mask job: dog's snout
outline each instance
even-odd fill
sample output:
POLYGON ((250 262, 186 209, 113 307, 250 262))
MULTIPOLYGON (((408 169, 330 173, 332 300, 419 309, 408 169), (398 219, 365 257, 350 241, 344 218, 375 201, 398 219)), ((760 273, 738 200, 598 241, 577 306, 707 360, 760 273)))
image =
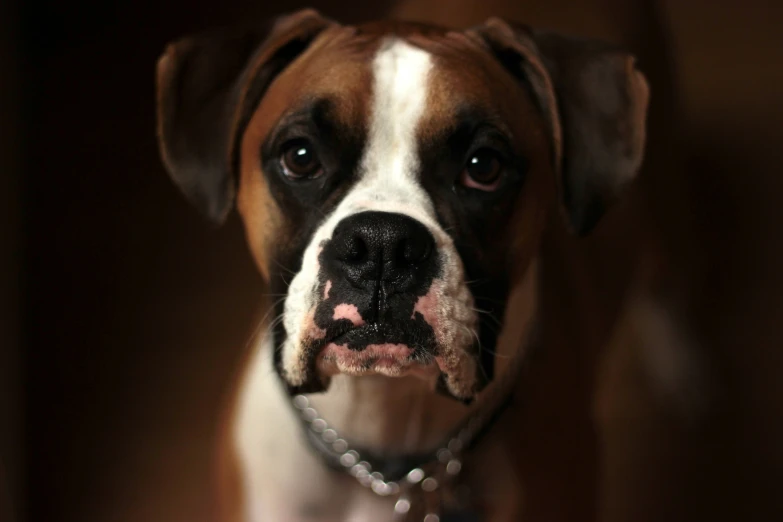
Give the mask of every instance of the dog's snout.
POLYGON ((415 283, 416 276, 425 266, 434 261, 434 238, 424 225, 418 221, 402 214, 373 211, 369 211, 356 214, 345 219, 336 227, 332 240, 334 256, 346 278, 357 284, 373 281, 382 281, 403 290, 407 283, 415 283))

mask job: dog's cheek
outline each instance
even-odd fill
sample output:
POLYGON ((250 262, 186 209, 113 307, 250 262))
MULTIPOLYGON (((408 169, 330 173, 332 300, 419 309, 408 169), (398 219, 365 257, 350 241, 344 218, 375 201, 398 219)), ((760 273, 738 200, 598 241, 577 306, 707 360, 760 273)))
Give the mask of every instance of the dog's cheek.
POLYGON ((524 277, 530 262, 540 249, 542 238, 551 216, 559 211, 553 170, 546 165, 538 166, 534 163, 526 185, 515 203, 508 225, 502 228, 505 232, 490 249, 494 251, 493 259, 500 260, 506 259, 507 263, 499 262, 493 264, 506 270, 508 274, 497 274, 508 278, 511 287, 518 285, 524 277))
POLYGON ((473 297, 465 282, 465 271, 460 258, 448 239, 444 237, 441 242, 441 276, 433 280, 429 291, 417 301, 414 310, 414 314, 419 313, 433 329, 438 347, 436 360, 444 374, 439 381, 439 387, 444 393, 464 401, 470 401, 483 383, 479 379, 479 367, 474 344, 477 334, 476 330, 478 321, 473 302, 473 297))
POLYGON ((465 271, 458 254, 453 248, 444 248, 442 255, 443 276, 434 287, 438 293, 436 312, 439 323, 443 325, 444 344, 455 347, 460 350, 469 351, 473 342, 477 321, 477 317, 474 308, 473 297, 468 288, 465 279, 465 271))
POLYGON ((301 268, 291 281, 286 291, 282 320, 285 332, 285 337, 282 347, 282 364, 285 378, 293 385, 301 385, 309 376, 307 350, 314 345, 326 335, 325 331, 316 324, 316 317, 317 305, 320 300, 320 294, 324 291, 319 284, 320 264, 318 258, 322 249, 320 245, 311 244, 304 252, 301 268))
POLYGON ((277 248, 276 238, 284 237, 284 222, 282 213, 271 194, 260 170, 248 168, 249 173, 243 174, 237 198, 237 207, 244 225, 246 240, 256 265, 267 283, 271 280, 271 273, 274 268, 272 261, 274 254, 274 249, 277 248))

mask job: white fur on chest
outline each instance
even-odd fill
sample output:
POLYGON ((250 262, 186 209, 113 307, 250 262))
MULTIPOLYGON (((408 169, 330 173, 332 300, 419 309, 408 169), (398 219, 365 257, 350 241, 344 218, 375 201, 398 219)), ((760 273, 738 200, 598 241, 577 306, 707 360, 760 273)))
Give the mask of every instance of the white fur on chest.
POLYGON ((379 498, 357 485, 353 478, 328 469, 311 451, 305 440, 301 425, 280 382, 273 369, 271 339, 267 336, 258 345, 248 367, 240 393, 234 427, 234 441, 240 465, 243 495, 247 522, 296 522, 314 520, 326 522, 351 521, 389 521, 393 506, 392 500, 379 498))

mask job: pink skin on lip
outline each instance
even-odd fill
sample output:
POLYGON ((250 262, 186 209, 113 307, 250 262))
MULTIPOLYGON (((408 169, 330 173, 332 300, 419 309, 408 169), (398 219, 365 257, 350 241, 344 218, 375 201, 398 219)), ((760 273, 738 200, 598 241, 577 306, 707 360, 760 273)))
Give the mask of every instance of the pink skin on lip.
POLYGON ((350 320, 355 326, 361 326, 365 323, 356 306, 352 304, 343 303, 336 306, 332 318, 333 320, 346 319, 350 320))
POLYGON ((421 314, 426 322, 434 329, 437 329, 437 301, 438 299, 435 290, 435 285, 433 284, 426 295, 419 297, 415 305, 411 319, 414 319, 417 312, 421 314))
POLYGON ((351 375, 381 374, 392 377, 398 377, 406 375, 430 376, 437 371, 437 366, 431 363, 425 365, 416 361, 410 361, 409 358, 413 351, 409 346, 401 344, 390 344, 369 345, 361 351, 355 351, 350 349, 344 344, 329 343, 320 354, 318 360, 318 365, 321 371, 327 375, 334 375, 338 373, 345 373, 351 375))
MULTIPOLYGON (((352 350, 345 344, 332 343, 327 344, 318 355, 317 364, 322 373, 329 376, 342 373, 356 376, 360 375, 377 374, 393 377, 411 375, 429 379, 437 375, 440 370, 450 366, 448 361, 438 357, 426 363, 409 359, 414 351, 408 345, 388 343, 369 345, 360 351, 352 350)), ((415 318, 416 313, 420 313, 426 322, 437 331, 438 313, 439 287, 435 283, 427 293, 416 301, 411 319, 415 318)), ((348 303, 341 303, 334 307, 332 320, 348 319, 356 328, 366 324, 356 305, 348 303)), ((328 299, 333 284, 329 279, 324 286, 323 296, 324 300, 328 299)))
POLYGON ((350 349, 344 344, 329 343, 324 350, 324 355, 331 355, 346 358, 350 358, 366 360, 373 358, 401 359, 409 357, 413 350, 404 344, 393 344, 389 343, 377 345, 376 344, 368 345, 363 351, 355 351, 350 349))

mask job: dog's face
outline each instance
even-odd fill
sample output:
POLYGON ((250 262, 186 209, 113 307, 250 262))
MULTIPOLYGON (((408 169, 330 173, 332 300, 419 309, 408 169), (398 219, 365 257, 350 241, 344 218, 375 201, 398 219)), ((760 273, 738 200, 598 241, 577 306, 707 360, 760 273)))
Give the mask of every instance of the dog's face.
MULTIPOLYGON (((551 210, 563 206, 573 228, 583 233, 593 225, 618 186, 635 173, 641 156, 646 85, 626 60, 587 70, 605 91, 595 99, 611 106, 592 108, 597 124, 609 128, 564 129, 563 115, 570 113, 555 91, 556 74, 567 74, 546 65, 529 34, 494 20, 476 31, 458 32, 407 24, 342 27, 308 11, 282 20, 255 49, 245 50, 244 63, 214 109, 196 123, 207 126, 210 113, 224 134, 217 151, 225 172, 205 179, 191 156, 209 153, 210 143, 183 158, 176 134, 177 116, 165 110, 176 87, 182 90, 182 78, 206 75, 189 41, 185 52, 171 49, 161 63, 161 137, 168 166, 184 190, 216 218, 225 214, 235 194, 253 256, 278 300, 279 319, 275 332, 277 369, 293 393, 324 390, 334 374, 418 375, 456 398, 470 401, 492 376, 495 344, 509 291, 524 274, 539 245, 551 210), (597 171, 589 181, 561 166, 571 139, 584 133, 594 149, 577 146, 611 165, 588 164, 597 171)), ((215 102, 199 93, 187 95, 206 104, 215 102)), ((225 77, 224 66, 211 73, 225 77)))
POLYGON ((280 372, 291 386, 311 390, 323 387, 333 373, 401 375, 409 373, 438 378, 454 396, 469 398, 483 383, 489 361, 479 361, 479 342, 491 350, 496 323, 501 317, 512 264, 527 262, 510 249, 536 244, 555 191, 547 134, 532 99, 495 60, 484 60, 486 53, 459 33, 430 35, 426 38, 388 36, 382 31, 335 28, 311 45, 309 51, 279 75, 257 107, 242 140, 239 206, 256 259, 270 277, 274 293, 286 293, 278 335, 280 372), (480 327, 479 310, 487 312, 485 328, 480 327))

